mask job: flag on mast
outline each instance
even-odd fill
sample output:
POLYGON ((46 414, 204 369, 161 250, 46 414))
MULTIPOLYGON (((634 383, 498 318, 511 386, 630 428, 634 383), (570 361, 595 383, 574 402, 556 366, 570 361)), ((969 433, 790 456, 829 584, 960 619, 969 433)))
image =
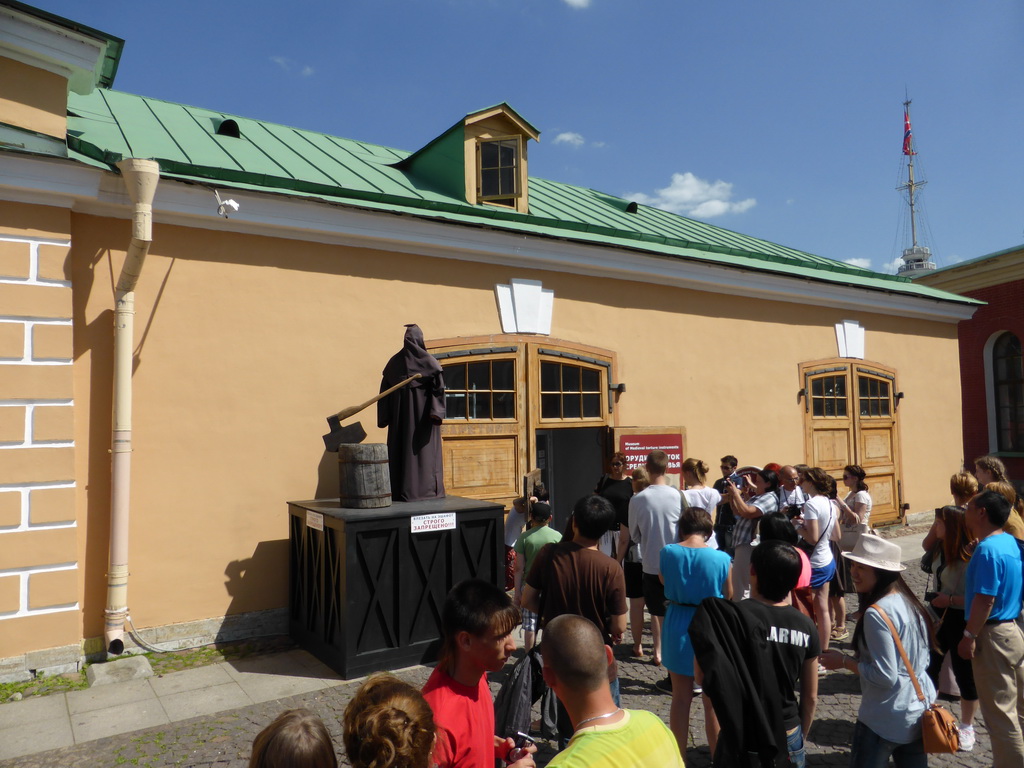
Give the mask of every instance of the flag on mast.
POLYGON ((904 120, 904 130, 903 153, 905 155, 915 155, 912 146, 912 132, 909 111, 905 109, 904 120))

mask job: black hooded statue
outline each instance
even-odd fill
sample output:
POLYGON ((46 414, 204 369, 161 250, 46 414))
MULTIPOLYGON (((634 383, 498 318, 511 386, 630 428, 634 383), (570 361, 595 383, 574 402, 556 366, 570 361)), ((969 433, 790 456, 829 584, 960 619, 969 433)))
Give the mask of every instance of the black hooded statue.
POLYGON ((380 392, 418 373, 423 377, 399 389, 378 402, 378 427, 388 427, 387 441, 393 501, 413 501, 445 497, 441 447, 440 426, 445 414, 444 387, 441 366, 425 347, 422 331, 413 323, 406 326, 403 349, 392 357, 384 368, 380 392))

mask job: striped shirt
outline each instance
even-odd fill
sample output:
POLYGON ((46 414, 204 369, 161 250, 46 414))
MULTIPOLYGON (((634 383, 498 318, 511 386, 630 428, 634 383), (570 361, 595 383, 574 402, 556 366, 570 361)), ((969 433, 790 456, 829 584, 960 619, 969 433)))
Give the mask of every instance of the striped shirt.
POLYGON ((778 497, 773 493, 765 493, 750 500, 747 505, 756 507, 761 513, 760 517, 749 519, 736 514, 737 520, 734 530, 734 544, 737 546, 751 543, 754 538, 757 524, 761 516, 778 511, 778 497))

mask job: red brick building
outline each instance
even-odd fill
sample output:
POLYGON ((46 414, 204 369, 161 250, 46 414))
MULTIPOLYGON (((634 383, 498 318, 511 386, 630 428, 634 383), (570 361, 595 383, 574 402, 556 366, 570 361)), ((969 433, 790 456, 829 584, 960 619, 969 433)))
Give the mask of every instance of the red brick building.
POLYGON ((978 309, 972 318, 959 323, 960 374, 962 391, 964 460, 968 467, 979 456, 991 453, 1000 457, 1018 488, 1024 485, 1024 375, 1021 352, 1024 335, 1024 244, 945 268, 920 277, 916 282, 984 301, 986 305, 978 309))

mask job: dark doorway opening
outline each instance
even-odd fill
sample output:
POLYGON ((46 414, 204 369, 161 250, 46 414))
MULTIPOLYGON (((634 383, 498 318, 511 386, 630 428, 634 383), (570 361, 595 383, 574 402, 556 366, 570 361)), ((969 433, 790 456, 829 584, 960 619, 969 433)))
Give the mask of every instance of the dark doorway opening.
POLYGON ((537 465, 541 472, 541 478, 549 492, 553 513, 552 527, 563 531, 575 503, 581 497, 592 493, 604 470, 605 442, 607 431, 606 427, 586 427, 539 430, 535 432, 537 465))

